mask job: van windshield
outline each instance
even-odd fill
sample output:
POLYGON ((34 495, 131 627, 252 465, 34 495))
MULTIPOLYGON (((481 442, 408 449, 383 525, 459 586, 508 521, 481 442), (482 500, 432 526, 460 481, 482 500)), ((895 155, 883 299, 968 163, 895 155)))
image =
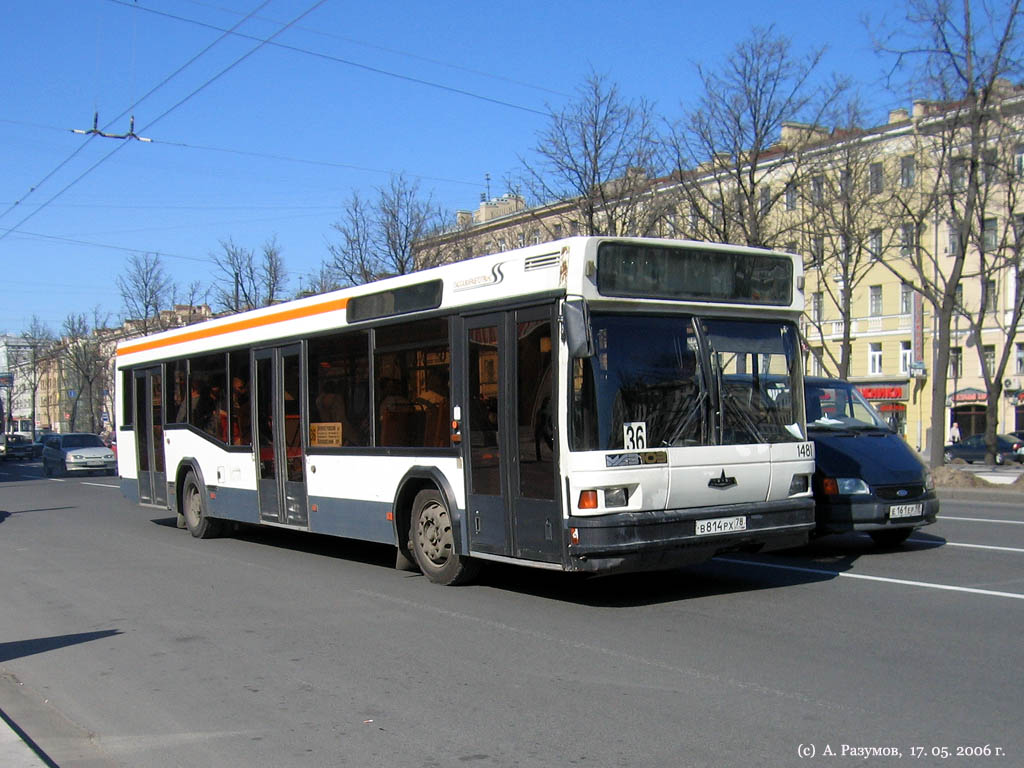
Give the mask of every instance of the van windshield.
POLYGON ((863 396, 855 386, 848 382, 836 380, 822 384, 809 382, 805 384, 805 400, 807 412, 808 429, 865 430, 883 429, 891 431, 885 420, 863 396))

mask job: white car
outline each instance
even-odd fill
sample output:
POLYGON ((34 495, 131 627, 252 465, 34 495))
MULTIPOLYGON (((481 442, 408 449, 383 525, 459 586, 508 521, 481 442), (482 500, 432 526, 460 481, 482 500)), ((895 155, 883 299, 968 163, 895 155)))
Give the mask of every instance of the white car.
POLYGON ((111 475, 117 472, 117 463, 115 455, 111 449, 105 445, 99 436, 91 433, 68 433, 48 435, 44 440, 42 456, 44 475, 48 476, 82 472, 82 473, 101 472, 111 475))

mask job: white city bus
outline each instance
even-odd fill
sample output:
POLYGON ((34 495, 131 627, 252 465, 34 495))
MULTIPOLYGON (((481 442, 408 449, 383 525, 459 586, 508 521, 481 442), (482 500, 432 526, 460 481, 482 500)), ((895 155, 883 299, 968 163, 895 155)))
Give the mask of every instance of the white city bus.
POLYGON ((810 483, 815 461, 805 427, 797 320, 803 308, 801 263, 791 254, 686 241, 577 237, 471 260, 126 341, 118 347, 119 469, 123 492, 137 502, 173 510, 195 538, 212 537, 233 523, 275 526, 394 545, 399 567, 419 568, 431 581, 447 584, 465 582, 488 560, 591 573, 672 568, 729 551, 791 546, 805 541, 814 522, 810 483))

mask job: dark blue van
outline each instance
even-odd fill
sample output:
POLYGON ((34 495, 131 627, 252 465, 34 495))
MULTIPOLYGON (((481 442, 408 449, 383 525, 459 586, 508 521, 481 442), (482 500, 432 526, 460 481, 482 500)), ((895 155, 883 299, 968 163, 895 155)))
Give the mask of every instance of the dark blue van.
POLYGON ((837 379, 805 377, 804 384, 808 435, 815 445, 816 467, 813 484, 816 507, 816 534, 862 531, 868 533, 879 546, 896 546, 905 541, 914 529, 934 522, 939 508, 930 471, 900 436, 894 431, 851 383, 837 379))

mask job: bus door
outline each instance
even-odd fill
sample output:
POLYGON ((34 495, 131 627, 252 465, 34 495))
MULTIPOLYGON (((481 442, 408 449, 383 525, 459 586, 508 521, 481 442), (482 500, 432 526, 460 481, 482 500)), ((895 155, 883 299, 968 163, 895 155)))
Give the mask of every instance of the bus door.
POLYGON ((161 366, 134 371, 134 383, 136 434, 139 498, 141 503, 167 506, 165 457, 163 446, 163 379, 161 366))
POLYGON ((260 350, 254 353, 255 387, 253 423, 253 438, 256 454, 260 517, 263 522, 295 526, 308 526, 307 499, 304 475, 303 429, 305 402, 301 381, 301 344, 260 350))
POLYGON ((546 306, 498 313, 465 319, 463 328, 464 390, 462 428, 467 488, 467 511, 471 551, 542 561, 561 561, 561 515, 558 491, 554 425, 556 348, 553 342, 554 308, 546 306))

